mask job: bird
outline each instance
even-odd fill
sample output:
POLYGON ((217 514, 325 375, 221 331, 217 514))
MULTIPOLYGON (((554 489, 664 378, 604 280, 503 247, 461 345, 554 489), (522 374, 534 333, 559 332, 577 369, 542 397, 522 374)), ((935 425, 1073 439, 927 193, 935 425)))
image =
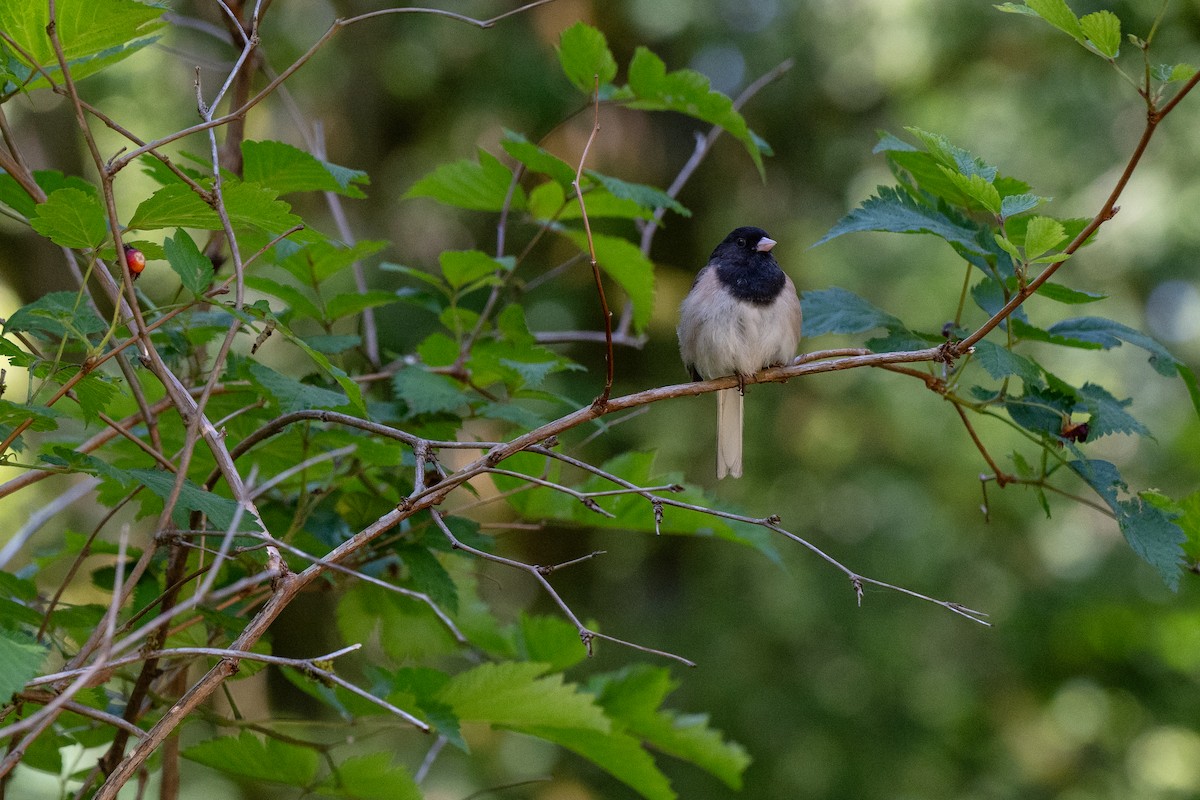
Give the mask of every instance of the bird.
POLYGON ((738 380, 738 387, 718 391, 717 448, 717 478, 742 476, 743 399, 746 379, 764 368, 782 365, 794 358, 801 337, 802 311, 793 281, 780 268, 771 250, 778 244, 761 228, 745 226, 734 229, 713 251, 706 266, 701 269, 681 306, 677 332, 682 360, 694 381, 707 380, 734 374, 738 380))

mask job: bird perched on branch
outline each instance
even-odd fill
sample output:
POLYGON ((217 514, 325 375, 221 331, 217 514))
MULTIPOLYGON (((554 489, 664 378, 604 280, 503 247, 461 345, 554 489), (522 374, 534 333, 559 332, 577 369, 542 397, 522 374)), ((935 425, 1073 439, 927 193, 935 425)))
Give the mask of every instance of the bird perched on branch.
POLYGON ((717 478, 742 476, 743 397, 746 379, 763 368, 785 364, 795 356, 801 333, 801 306, 792 280, 781 270, 771 251, 777 243, 757 227, 740 227, 731 232, 714 250, 707 265, 700 271, 681 307, 678 335, 683 362, 694 380, 706 380, 733 374, 738 380, 739 387, 718 391, 717 450, 717 478))

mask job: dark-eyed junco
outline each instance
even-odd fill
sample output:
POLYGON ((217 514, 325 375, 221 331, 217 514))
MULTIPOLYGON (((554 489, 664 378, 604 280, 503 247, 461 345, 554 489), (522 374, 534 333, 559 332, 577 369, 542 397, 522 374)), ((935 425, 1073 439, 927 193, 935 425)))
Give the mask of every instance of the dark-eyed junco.
POLYGON ((742 433, 744 380, 763 368, 785 364, 795 356, 801 333, 801 307, 792 281, 781 269, 770 251, 777 243, 757 227, 739 227, 729 234, 714 250, 707 265, 701 270, 681 307, 678 335, 682 358, 694 381, 732 375, 738 376, 739 388, 718 391, 717 454, 717 478, 742 476, 742 433))

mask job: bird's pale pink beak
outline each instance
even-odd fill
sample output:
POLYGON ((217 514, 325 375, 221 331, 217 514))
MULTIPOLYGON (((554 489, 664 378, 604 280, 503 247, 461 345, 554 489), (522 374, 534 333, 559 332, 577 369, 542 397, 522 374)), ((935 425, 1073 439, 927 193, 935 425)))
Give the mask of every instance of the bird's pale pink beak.
POLYGON ((756 250, 760 252, 769 252, 777 243, 776 241, 767 237, 762 237, 756 246, 756 250))

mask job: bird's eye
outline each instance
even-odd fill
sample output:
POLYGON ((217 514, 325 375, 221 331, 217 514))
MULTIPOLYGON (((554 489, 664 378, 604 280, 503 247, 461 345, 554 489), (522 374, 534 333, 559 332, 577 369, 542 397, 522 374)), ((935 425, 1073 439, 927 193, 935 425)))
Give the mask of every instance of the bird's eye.
POLYGON ((745 247, 747 243, 745 238, 739 238, 737 241, 737 246, 740 247, 745 247))

